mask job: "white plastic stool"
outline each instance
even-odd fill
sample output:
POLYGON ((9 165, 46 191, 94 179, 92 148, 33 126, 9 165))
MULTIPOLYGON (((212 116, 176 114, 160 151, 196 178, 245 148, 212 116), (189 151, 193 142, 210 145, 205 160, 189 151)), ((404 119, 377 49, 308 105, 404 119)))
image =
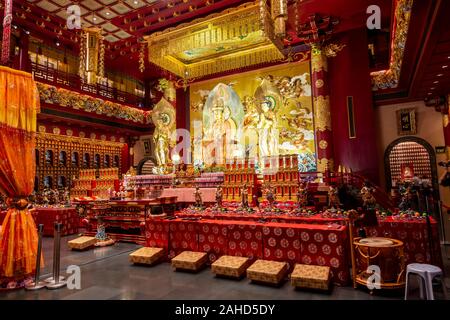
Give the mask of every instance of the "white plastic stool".
POLYGON ((434 296, 433 291, 432 282, 435 277, 439 276, 441 280, 443 290, 445 299, 447 299, 447 293, 442 270, 438 267, 433 265, 426 264, 412 263, 413 264, 408 264, 407 268, 406 277, 405 300, 407 300, 408 296, 408 292, 409 274, 415 274, 421 277, 419 284, 420 294, 420 298, 423 299, 423 292, 422 279, 425 284, 426 300, 434 300, 434 296))

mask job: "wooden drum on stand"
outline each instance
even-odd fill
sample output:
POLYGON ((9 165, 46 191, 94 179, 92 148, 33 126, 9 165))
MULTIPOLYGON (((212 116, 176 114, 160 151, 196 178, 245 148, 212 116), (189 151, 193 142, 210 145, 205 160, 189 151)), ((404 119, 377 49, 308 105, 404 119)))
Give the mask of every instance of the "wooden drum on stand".
POLYGON ((355 260, 354 285, 359 284, 366 286, 370 283, 373 283, 373 278, 369 279, 378 266, 381 278, 379 283, 381 289, 395 289, 404 287, 405 283, 405 270, 404 245, 402 241, 394 239, 378 237, 371 237, 369 238, 355 238, 353 241, 355 260))

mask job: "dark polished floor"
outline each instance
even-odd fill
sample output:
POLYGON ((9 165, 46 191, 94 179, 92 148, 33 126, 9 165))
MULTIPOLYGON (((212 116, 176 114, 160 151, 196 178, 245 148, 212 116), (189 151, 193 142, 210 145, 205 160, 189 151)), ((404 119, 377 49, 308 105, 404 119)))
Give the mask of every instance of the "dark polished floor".
MULTIPOLYGON (((61 260, 61 274, 65 276, 67 265, 78 265, 81 269, 81 290, 70 290, 66 288, 55 290, 44 289, 37 291, 16 290, 8 292, 0 293, 0 299, 69 299, 85 300, 98 299, 181 299, 185 300, 194 299, 235 299, 239 300, 252 299, 299 299, 303 300, 318 299, 403 299, 403 292, 394 293, 390 292, 383 293, 377 292, 372 295, 362 289, 355 290, 351 287, 334 287, 330 294, 322 293, 294 290, 288 282, 278 288, 260 285, 252 284, 245 278, 239 281, 226 279, 216 278, 208 268, 196 274, 172 271, 169 263, 161 263, 153 267, 132 266, 128 260, 129 253, 137 249, 137 245, 126 243, 118 243, 110 247, 98 248, 83 252, 71 251, 67 246, 66 241, 77 236, 70 236, 62 239, 61 260)), ((44 238, 43 244, 45 261, 45 266, 42 271, 42 279, 50 276, 52 266, 53 238, 44 238)), ((437 286, 436 291, 436 299, 442 298, 442 294, 437 286)), ((411 298, 415 298, 418 290, 412 290, 411 298)))

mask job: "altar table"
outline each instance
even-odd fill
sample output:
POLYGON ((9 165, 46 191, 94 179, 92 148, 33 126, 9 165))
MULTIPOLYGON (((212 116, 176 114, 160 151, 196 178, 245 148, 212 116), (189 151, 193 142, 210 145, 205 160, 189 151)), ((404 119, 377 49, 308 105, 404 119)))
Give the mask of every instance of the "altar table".
POLYGON ((377 227, 367 228, 367 235, 373 237, 386 237, 401 240, 404 244, 404 250, 406 263, 424 263, 437 265, 442 267, 443 266, 438 227, 438 223, 434 218, 430 217, 431 237, 428 229, 426 219, 420 219, 412 218, 402 219, 390 217, 379 219, 377 227))
POLYGON ((175 216, 182 218, 197 218, 219 220, 228 220, 251 221, 259 221, 263 220, 266 222, 293 223, 312 224, 331 224, 333 223, 342 225, 346 224, 345 218, 333 218, 323 217, 319 214, 308 216, 296 216, 284 214, 267 214, 261 215, 260 213, 238 214, 227 213, 211 214, 200 213, 198 214, 191 213, 177 212, 175 216))
POLYGON ((79 216, 78 215, 73 207, 49 208, 38 207, 35 210, 36 213, 35 218, 36 225, 44 224, 44 228, 43 233, 44 236, 54 236, 54 222, 58 222, 62 223, 63 227, 61 232, 61 236, 71 235, 77 233, 80 222, 79 216))
MULTIPOLYGON (((190 203, 195 203, 195 188, 164 188, 161 197, 170 197, 177 196, 177 202, 190 203)), ((211 203, 215 202, 215 198, 216 188, 199 188, 203 203, 211 203)))
POLYGON ((147 246, 164 248, 169 259, 186 250, 207 252, 210 264, 222 255, 243 256, 253 259, 263 259, 288 262, 291 271, 296 263, 319 265, 328 265, 331 269, 333 282, 339 285, 346 285, 349 279, 348 234, 347 227, 340 225, 321 225, 277 223, 272 222, 264 223, 252 221, 222 220, 211 220, 205 219, 194 221, 179 219, 170 220, 160 219, 150 219, 146 221, 145 232, 147 246))
MULTIPOLYGON (((443 266, 439 237, 438 224, 434 217, 430 217, 431 237, 430 237, 425 218, 402 218, 389 216, 384 218, 378 218, 378 226, 367 228, 367 236, 374 237, 385 237, 397 239, 403 241, 405 245, 404 250, 406 263, 425 263, 443 266)), ((337 218, 323 217, 319 214, 308 216, 294 216, 285 214, 273 215, 262 215, 257 213, 249 214, 220 213, 214 214, 205 214, 201 213, 197 214, 179 212, 175 215, 182 218, 195 218, 223 220, 258 221, 262 218, 266 221, 271 222, 299 224, 347 224, 346 218, 337 218)), ((355 236, 357 236, 357 229, 355 229, 355 236)))

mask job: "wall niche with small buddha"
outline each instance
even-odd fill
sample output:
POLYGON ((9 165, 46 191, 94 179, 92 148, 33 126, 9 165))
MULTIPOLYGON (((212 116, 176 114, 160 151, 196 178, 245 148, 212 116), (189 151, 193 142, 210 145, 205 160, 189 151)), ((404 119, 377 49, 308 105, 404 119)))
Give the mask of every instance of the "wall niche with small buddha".
POLYGON ((122 149, 125 143, 119 142, 107 141, 55 134, 43 132, 38 132, 36 138, 36 146, 35 151, 36 167, 35 190, 39 192, 43 190, 45 186, 55 189, 60 189, 72 186, 72 179, 79 177, 79 169, 90 169, 119 168, 119 173, 122 170, 121 165, 122 149))

